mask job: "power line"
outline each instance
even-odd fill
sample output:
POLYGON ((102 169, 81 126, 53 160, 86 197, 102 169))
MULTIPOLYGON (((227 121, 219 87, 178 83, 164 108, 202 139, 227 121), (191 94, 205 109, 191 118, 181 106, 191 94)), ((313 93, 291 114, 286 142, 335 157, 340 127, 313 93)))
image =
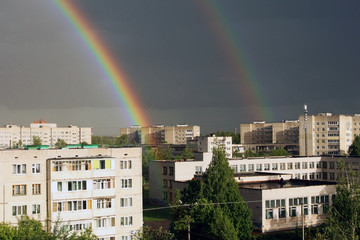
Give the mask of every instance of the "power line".
POLYGON ((143 209, 143 213, 145 211, 159 210, 173 208, 186 207, 199 206, 216 205, 222 205, 235 204, 246 203, 263 202, 260 200, 256 200, 252 201, 248 201, 232 202, 212 203, 206 203, 198 204, 200 203, 188 204, 184 204, 171 206, 159 207, 155 208, 151 208, 143 209))

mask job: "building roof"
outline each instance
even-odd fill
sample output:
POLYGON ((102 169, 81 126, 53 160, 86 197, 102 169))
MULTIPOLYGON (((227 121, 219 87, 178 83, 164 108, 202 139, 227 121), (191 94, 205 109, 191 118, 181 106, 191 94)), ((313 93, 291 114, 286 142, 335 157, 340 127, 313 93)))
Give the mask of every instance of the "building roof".
POLYGON ((274 189, 288 188, 307 187, 311 186, 332 185, 336 185, 336 182, 318 181, 307 180, 289 179, 291 180, 275 181, 254 182, 252 183, 239 183, 239 188, 242 189, 267 190, 274 189))

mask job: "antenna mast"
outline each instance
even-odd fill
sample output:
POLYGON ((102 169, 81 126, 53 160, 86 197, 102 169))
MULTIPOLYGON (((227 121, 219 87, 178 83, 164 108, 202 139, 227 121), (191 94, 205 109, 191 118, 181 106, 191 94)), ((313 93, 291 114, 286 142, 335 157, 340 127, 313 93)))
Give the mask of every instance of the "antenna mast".
POLYGON ((307 137, 307 115, 308 113, 307 106, 305 103, 304 108, 304 122, 305 138, 305 155, 308 156, 308 152, 307 137))

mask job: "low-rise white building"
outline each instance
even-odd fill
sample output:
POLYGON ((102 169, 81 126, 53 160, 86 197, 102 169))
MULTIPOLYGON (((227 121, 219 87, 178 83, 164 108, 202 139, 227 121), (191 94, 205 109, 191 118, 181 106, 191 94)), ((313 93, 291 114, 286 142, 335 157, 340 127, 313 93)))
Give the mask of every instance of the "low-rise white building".
POLYGON ((52 224, 58 220, 63 224, 68 226, 68 230, 80 230, 90 226, 99 238, 104 240, 129 239, 134 232, 140 229, 143 223, 142 212, 142 191, 141 148, 111 148, 105 149, 17 150, 0 150, 0 222, 8 222, 16 225, 19 216, 28 215, 42 221, 49 219, 52 224))

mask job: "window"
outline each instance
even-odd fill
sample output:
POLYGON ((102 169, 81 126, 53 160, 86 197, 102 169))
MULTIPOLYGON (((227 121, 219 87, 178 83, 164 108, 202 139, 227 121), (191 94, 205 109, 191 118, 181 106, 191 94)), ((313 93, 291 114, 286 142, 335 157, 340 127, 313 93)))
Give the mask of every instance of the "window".
POLYGON ((294 205, 293 207, 289 207, 289 216, 291 217, 295 217, 296 215, 296 208, 294 205))
POLYGON ((238 172, 237 169, 237 165, 230 165, 230 168, 234 171, 232 172, 236 172, 234 173, 238 172))
POLYGON ((174 167, 169 167, 169 175, 174 175, 174 167))
POLYGON ((319 207, 316 203, 315 205, 311 205, 311 213, 314 214, 319 214, 319 210, 318 212, 319 207))
POLYGON ((330 169, 334 169, 335 167, 335 163, 333 162, 329 162, 329 167, 330 169))
POLYGON ((309 168, 312 169, 315 167, 315 163, 314 162, 310 162, 309 164, 309 168))
POLYGON ((240 172, 245 172, 246 170, 246 165, 244 164, 240 164, 240 172))
POLYGON ((76 191, 87 190, 87 181, 85 180, 81 180, 83 181, 70 181, 66 182, 68 183, 68 191, 76 191))
POLYGON ((272 170, 277 170, 278 168, 278 164, 276 163, 272 163, 272 170))
POLYGON ((287 168, 288 170, 292 170, 293 168, 293 163, 289 162, 288 164, 287 162, 287 168))
POLYGON ((202 166, 195 166, 195 174, 199 174, 202 173, 202 166))
POLYGON ((132 169, 132 160, 121 160, 120 163, 120 169, 132 169))
POLYGON ((270 164, 264 164, 264 169, 265 171, 270 170, 270 164))
POLYGON ((327 169, 327 162, 325 161, 323 162, 322 163, 322 167, 323 169, 327 169))
POLYGON ((35 174, 39 174, 40 172, 40 164, 32 164, 32 173, 35 174))
POLYGON ((334 173, 329 173, 329 180, 335 180, 335 176, 334 173))
POLYGON ((94 190, 102 189, 106 189, 115 188, 115 182, 113 178, 109 179, 95 179, 93 182, 94 190))
POLYGON ((16 175, 26 174, 26 164, 14 164, 12 165, 13 169, 12 175, 13 174, 18 174, 16 175))
POLYGON ((62 182, 57 182, 57 191, 60 192, 62 191, 62 182))
POLYGON ((25 205, 21 205, 23 206, 12 206, 12 216, 16 216, 27 215, 27 206, 25 205))
POLYGON ((308 166, 307 162, 302 162, 302 169, 307 169, 308 167, 308 166))
POLYGON ((132 179, 122 179, 122 184, 121 188, 125 189, 126 188, 132 188, 132 179))
POLYGON ((167 167, 164 166, 163 169, 162 173, 163 175, 167 175, 167 167))
POLYGON ((97 199, 97 209, 99 209, 112 208, 112 199, 110 198, 104 198, 102 199, 97 199))
POLYGON ((280 163, 280 170, 285 170, 286 166, 285 163, 280 163))
POLYGON ((71 201, 57 202, 53 202, 53 212, 70 211, 78 211, 83 210, 92 209, 92 204, 91 200, 79 200, 77 201, 71 201))
POLYGON ((15 196, 23 196, 27 194, 26 187, 26 185, 13 185, 12 188, 12 195, 15 196))
POLYGON ((296 162, 295 165, 295 169, 300 169, 300 162, 296 162))
POLYGON ((106 167, 106 161, 104 160, 99 160, 100 165, 99 169, 105 169, 106 167))
POLYGON ((120 207, 131 207, 132 205, 132 197, 127 197, 129 198, 120 198, 120 207))
POLYGON ((99 170, 108 169, 113 169, 111 165, 112 165, 111 162, 113 160, 106 160, 103 159, 99 160, 93 160, 93 169, 101 169, 99 170))
POLYGON ((273 209, 266 209, 266 219, 273 219, 273 209))
POLYGON ((286 216, 286 212, 285 208, 279 208, 278 210, 278 214, 279 218, 285 218, 286 216))
POLYGON ((32 214, 35 215, 40 214, 40 204, 33 204, 32 207, 32 214))
POLYGON ((32 184, 32 195, 37 195, 41 194, 41 185, 39 184, 32 184))
POLYGON ((62 162, 58 161, 55 161, 54 164, 53 171, 62 171, 62 162))
POLYGON ((254 164, 249 164, 248 166, 248 170, 249 172, 253 172, 254 170, 254 164))
POLYGON ((256 164, 256 171, 261 171, 262 169, 262 164, 256 164))
POLYGON ((127 216, 129 217, 121 217, 120 225, 123 226, 129 226, 133 225, 133 217, 131 216, 127 216))
POLYGON ((313 172, 311 173, 309 173, 309 179, 313 180, 314 178, 315 180, 315 173, 313 172))

